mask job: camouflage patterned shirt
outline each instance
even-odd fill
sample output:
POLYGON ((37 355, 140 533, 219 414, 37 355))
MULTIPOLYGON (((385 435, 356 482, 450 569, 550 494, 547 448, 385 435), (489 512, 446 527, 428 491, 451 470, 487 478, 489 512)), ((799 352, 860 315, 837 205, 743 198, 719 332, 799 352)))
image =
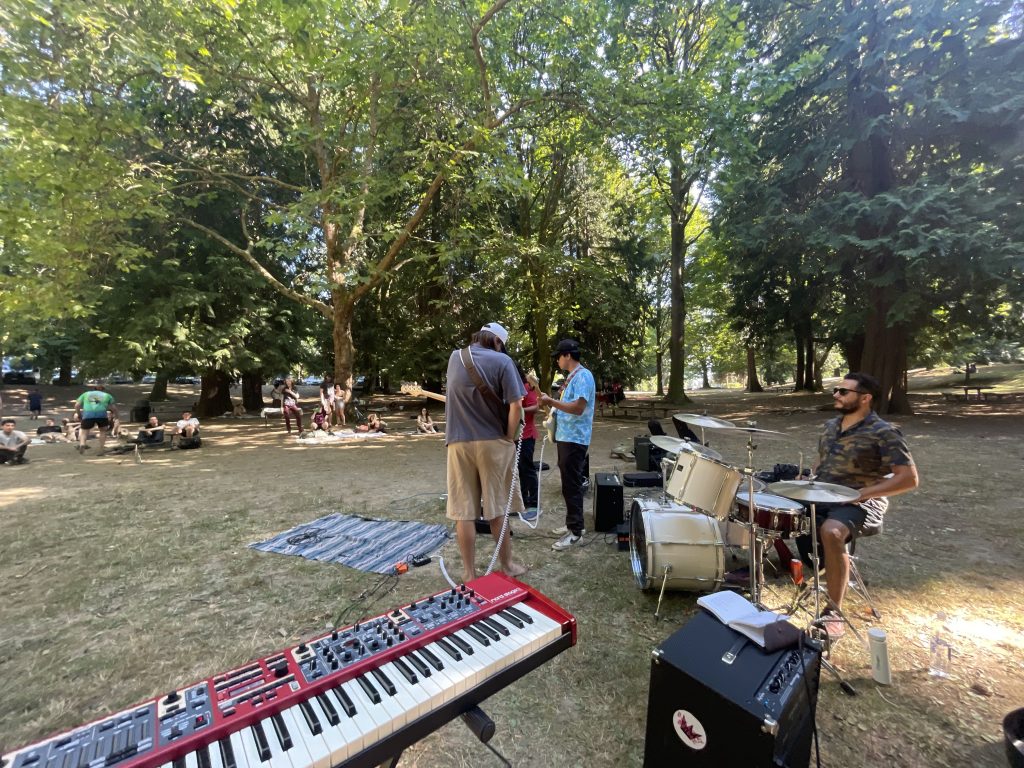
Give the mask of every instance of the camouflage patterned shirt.
MULTIPOLYGON (((822 481, 859 489, 875 483, 891 472, 894 465, 912 466, 914 462, 904 437, 900 431, 871 411, 865 418, 846 431, 841 431, 841 416, 829 421, 819 441, 817 479, 822 481)), ((860 504, 869 511, 869 518, 877 516, 877 522, 888 507, 888 500, 884 498, 866 500, 860 504)))

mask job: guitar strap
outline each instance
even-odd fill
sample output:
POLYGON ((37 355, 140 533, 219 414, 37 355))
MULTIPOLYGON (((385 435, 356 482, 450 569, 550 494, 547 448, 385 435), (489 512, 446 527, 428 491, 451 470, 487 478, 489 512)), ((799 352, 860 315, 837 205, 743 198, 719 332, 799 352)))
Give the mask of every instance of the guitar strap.
POLYGON ((474 366, 470 347, 460 349, 460 358, 470 377, 477 389, 492 406, 492 408, 496 406, 495 413, 500 422, 503 434, 507 430, 508 416, 508 406, 500 399, 489 385, 482 378, 474 366))

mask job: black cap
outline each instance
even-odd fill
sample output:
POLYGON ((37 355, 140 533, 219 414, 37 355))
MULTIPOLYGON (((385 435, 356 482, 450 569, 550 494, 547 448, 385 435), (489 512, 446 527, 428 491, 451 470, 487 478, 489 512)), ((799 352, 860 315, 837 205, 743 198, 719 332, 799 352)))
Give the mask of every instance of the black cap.
POLYGON ((578 354, 580 350, 580 345, 575 339, 562 339, 552 352, 552 357, 556 358, 563 354, 578 354))

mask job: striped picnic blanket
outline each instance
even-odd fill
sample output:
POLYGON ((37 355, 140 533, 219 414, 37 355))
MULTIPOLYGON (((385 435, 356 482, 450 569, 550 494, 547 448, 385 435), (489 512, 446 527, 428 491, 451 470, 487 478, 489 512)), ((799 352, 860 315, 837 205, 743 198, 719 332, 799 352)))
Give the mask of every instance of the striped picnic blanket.
POLYGON ((438 524, 428 524, 410 521, 377 520, 338 513, 334 513, 313 521, 299 525, 267 540, 250 544, 251 548, 261 551, 300 556, 308 559, 342 564, 359 570, 383 574, 391 573, 396 563, 407 562, 415 555, 430 555, 449 538, 447 526, 438 524))

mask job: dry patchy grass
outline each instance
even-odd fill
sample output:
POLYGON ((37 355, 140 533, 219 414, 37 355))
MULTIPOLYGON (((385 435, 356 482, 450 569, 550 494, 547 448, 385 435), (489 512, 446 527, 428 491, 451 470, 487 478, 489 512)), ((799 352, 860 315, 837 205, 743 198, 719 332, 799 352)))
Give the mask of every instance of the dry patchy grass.
MULTIPOLYGON (((379 612, 445 586, 437 567, 415 569, 369 599, 357 599, 380 584, 378 575, 249 550, 246 544, 335 510, 433 522, 443 519, 444 451, 442 438, 397 435, 351 445, 300 448, 260 422, 209 423, 203 450, 159 454, 141 466, 115 457, 81 458, 68 446, 33 447, 30 466, 0 469, 0 668, 9 682, 0 705, 0 741, 8 749, 308 638, 355 602, 350 618, 379 612)), ((834 659, 861 694, 850 699, 824 676, 818 714, 823 766, 1002 766, 999 724, 1004 713, 1024 703, 1019 512, 1022 406, 952 405, 933 397, 919 399, 920 415, 900 421, 922 470, 922 489, 895 502, 884 535, 863 543, 861 554, 890 642, 895 684, 885 689, 871 682, 867 655, 850 639, 839 646, 834 659), (938 609, 951 614, 957 634, 954 680, 937 683, 926 676, 928 622, 938 609)), ((560 523, 557 472, 545 473, 543 499, 552 509, 536 532, 516 524, 515 555, 532 567, 525 580, 572 612, 579 622, 579 645, 497 694, 484 707, 499 725, 493 744, 519 766, 638 766, 642 760, 650 651, 694 613, 696 595, 668 593, 660 622, 652 618, 657 596, 636 590, 626 556, 601 534, 589 538, 587 547, 553 554, 548 529, 560 523)), ((825 415, 816 410, 828 399, 811 395, 750 396, 718 392, 699 395, 696 407, 727 418, 756 418, 760 427, 782 430, 794 443, 764 440, 755 453, 758 468, 796 461, 796 444, 809 452, 825 415)), ((493 757, 456 722, 409 749, 402 764, 427 767, 497 765, 493 757)), ((591 471, 631 470, 626 463, 608 457, 611 446, 646 431, 638 422, 603 420, 597 425, 591 471)), ((741 440, 711 434, 715 446, 737 465, 745 460, 741 440)), ((457 568, 457 551, 452 543, 442 553, 457 568)), ((480 541, 478 562, 486 563, 490 549, 480 541)), ((784 581, 773 587, 787 597, 784 581)), ((392 419, 403 427, 406 413, 392 419)))

